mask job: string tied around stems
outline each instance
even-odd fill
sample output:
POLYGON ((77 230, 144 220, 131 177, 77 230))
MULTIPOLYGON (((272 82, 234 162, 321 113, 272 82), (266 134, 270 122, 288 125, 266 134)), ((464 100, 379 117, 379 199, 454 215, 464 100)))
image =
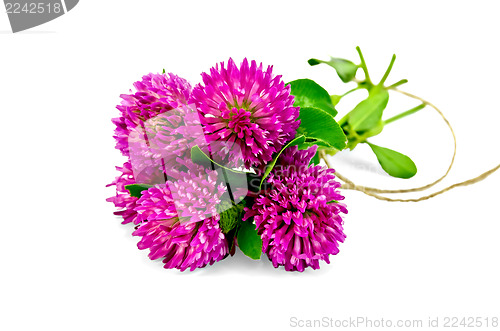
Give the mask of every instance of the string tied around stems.
MULTIPOLYGON (((453 129, 450 123, 442 111, 433 104, 415 95, 398 89, 394 86, 388 88, 394 91, 422 102, 422 106, 418 106, 407 112, 415 112, 428 106, 434 109, 441 117, 448 127, 453 138, 453 154, 449 165, 444 175, 432 182, 423 186, 407 189, 383 189, 358 185, 336 171, 336 176, 345 183, 341 187, 342 189, 359 191, 367 195, 383 201, 396 202, 417 202, 427 200, 456 188, 471 185, 485 179, 495 172, 500 168, 500 164, 476 177, 454 184, 428 195, 422 196, 418 198, 407 199, 389 198, 380 194, 396 194, 418 192, 427 190, 440 182, 448 176, 454 164, 457 150, 457 140, 453 129)), ((324 161, 328 168, 332 167, 324 151, 320 151, 320 156, 324 161)), ((408 113, 403 116, 410 115, 408 113)), ((390 118, 387 122, 391 121, 390 118)))

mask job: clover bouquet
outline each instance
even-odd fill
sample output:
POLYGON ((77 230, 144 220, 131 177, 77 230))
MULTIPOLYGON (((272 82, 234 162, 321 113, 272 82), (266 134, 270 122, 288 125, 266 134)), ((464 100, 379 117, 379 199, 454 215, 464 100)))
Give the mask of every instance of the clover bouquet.
MULTIPOLYGON (((354 82, 356 87, 342 94, 331 94, 312 80, 300 79, 285 84, 281 75, 274 75, 273 68, 245 59, 239 64, 230 59, 201 74, 202 82, 193 87, 188 81, 171 73, 148 74, 134 84, 135 91, 121 95, 118 118, 114 118, 116 147, 126 159, 125 164, 116 168, 120 173, 109 186, 115 186, 117 193, 107 199, 120 209, 115 214, 123 217, 123 223, 132 223, 136 226, 132 234, 139 237, 138 248, 149 250, 149 259, 162 259, 165 268, 175 268, 182 271, 205 267, 234 254, 237 247, 251 259, 259 259, 264 253, 275 267, 283 266, 287 271, 303 271, 308 267, 319 269, 321 260, 329 263, 330 257, 339 253, 339 244, 344 242, 343 219, 348 212, 340 188, 356 189, 380 199, 392 201, 415 201, 385 198, 381 193, 402 193, 427 189, 442 179, 420 188, 393 191, 359 186, 338 174, 331 168, 328 157, 347 148, 352 150, 360 143, 369 144, 382 167, 389 175, 400 178, 410 178, 418 172, 414 162, 404 154, 370 143, 369 138, 382 133, 384 126, 429 106, 442 113, 428 102, 396 88, 408 81, 402 80, 390 85, 386 84, 395 56, 379 83, 372 82, 361 50, 357 48, 361 64, 337 58, 324 61, 310 58, 309 65, 325 64, 333 68, 344 83, 354 82), (420 101, 417 106, 383 121, 383 113, 389 100, 389 91, 399 92, 420 101), (345 95, 363 89, 368 90, 368 97, 339 120, 335 107, 345 95), (364 78, 356 78, 360 68, 364 78)), ((479 177, 460 184, 465 185, 480 180, 495 171, 497 167, 479 177)))

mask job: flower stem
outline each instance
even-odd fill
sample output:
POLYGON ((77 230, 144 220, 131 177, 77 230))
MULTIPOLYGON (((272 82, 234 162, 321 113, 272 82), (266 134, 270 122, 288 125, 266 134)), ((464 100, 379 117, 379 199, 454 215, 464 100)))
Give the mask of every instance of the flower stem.
POLYGON ((408 82, 408 80, 407 79, 403 79, 393 84, 386 88, 389 89, 393 89, 408 82))
POLYGON ((380 86, 384 86, 383 85, 388 77, 391 71, 393 66, 396 59, 396 55, 394 53, 393 55, 390 64, 384 75, 381 80, 379 84, 380 86))
POLYGON ((356 49, 359 55, 361 62, 361 64, 360 65, 365 75, 365 81, 370 83, 371 85, 371 80, 368 71, 363 55, 359 46, 357 46, 356 49))
POLYGON ((358 87, 356 87, 348 91, 341 95, 341 98, 344 97, 349 94, 355 91, 360 89, 359 85, 358 87))
POLYGON ((400 119, 412 114, 413 114, 426 107, 426 104, 424 103, 421 104, 411 109, 401 113, 384 121, 384 123, 385 125, 393 122, 400 119))

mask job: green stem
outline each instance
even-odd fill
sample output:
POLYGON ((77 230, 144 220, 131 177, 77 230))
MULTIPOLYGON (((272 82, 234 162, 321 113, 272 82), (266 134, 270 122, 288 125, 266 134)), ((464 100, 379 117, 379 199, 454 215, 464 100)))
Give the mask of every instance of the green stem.
POLYGON ((393 89, 408 82, 408 80, 407 79, 403 79, 387 87, 387 89, 393 89))
POLYGON ((341 127, 346 123, 347 123, 349 113, 345 115, 338 121, 339 126, 341 126, 341 127))
POLYGON ((344 97, 349 94, 355 91, 360 89, 359 85, 358 87, 352 89, 341 95, 341 98, 344 97))
POLYGON ((396 55, 394 53, 393 55, 390 64, 384 75, 381 80, 379 84, 380 86, 384 86, 383 85, 388 77, 391 71, 393 66, 396 59, 396 55))
POLYGON ((426 104, 424 103, 421 104, 411 109, 392 117, 385 121, 384 122, 385 125, 393 122, 400 119, 412 114, 413 114, 426 107, 426 104))
POLYGON ((357 46, 356 49, 359 55, 361 62, 361 64, 360 65, 364 72, 365 76, 365 81, 371 83, 371 80, 368 71, 363 55, 359 46, 357 46))

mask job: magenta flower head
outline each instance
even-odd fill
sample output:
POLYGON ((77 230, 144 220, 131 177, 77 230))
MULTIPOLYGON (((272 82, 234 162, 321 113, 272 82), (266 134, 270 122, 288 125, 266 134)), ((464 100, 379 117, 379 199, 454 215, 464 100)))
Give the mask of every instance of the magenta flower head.
POLYGON ((209 143, 216 141, 225 144, 225 148, 220 149, 217 156, 219 161, 228 164, 233 162, 237 165, 243 165, 247 168, 254 167, 260 167, 272 160, 273 153, 281 150, 285 143, 293 138, 300 123, 297 119, 299 114, 299 107, 293 107, 294 98, 290 93, 290 86, 285 86, 280 76, 273 76, 271 66, 264 70, 262 64, 258 65, 254 60, 249 64, 245 57, 239 68, 230 57, 227 66, 223 62, 210 69, 210 73, 202 73, 203 84, 196 85, 193 91, 191 100, 195 104, 202 115, 202 122, 209 143), (238 147, 237 151, 232 150, 233 146, 238 147))
POLYGON ((288 271, 303 271, 308 267, 319 269, 319 261, 323 260, 329 263, 329 255, 334 255, 338 253, 339 242, 343 242, 345 238, 343 231, 341 213, 347 213, 346 206, 338 201, 345 199, 337 190, 341 184, 334 180, 334 170, 319 166, 309 166, 309 162, 316 152, 317 146, 312 147, 307 150, 300 150, 296 146, 286 149, 278 160, 278 164, 266 181, 272 186, 270 190, 256 198, 251 209, 246 209, 244 220, 254 219, 258 233, 261 237, 263 242, 263 249, 275 267, 282 265, 288 271))
MULTIPOLYGON (((199 118, 192 115, 192 111, 184 118, 191 122, 185 123, 178 113, 186 112, 187 106, 185 106, 190 96, 191 87, 187 81, 175 75, 170 74, 150 74, 143 76, 142 80, 134 83, 135 93, 121 95, 122 101, 117 107, 120 112, 120 117, 112 119, 116 127, 114 137, 117 141, 116 148, 130 158, 123 166, 116 169, 122 173, 108 186, 116 186, 116 194, 106 200, 114 203, 120 210, 114 213, 123 217, 123 223, 131 223, 138 224, 137 214, 134 210, 137 198, 130 195, 125 186, 137 183, 152 184, 165 182, 165 175, 161 165, 161 161, 155 152, 166 145, 170 145, 169 150, 163 153, 160 157, 166 154, 172 159, 179 156, 179 150, 186 146, 183 132, 175 132, 184 130, 189 125, 200 127, 199 118), (155 149, 146 146, 146 141, 155 143, 155 149), (171 116, 158 116, 168 112, 173 112, 171 116), (171 148, 177 148, 174 152, 171 148)), ((200 128, 198 136, 203 134, 200 128)), ((171 168, 171 164, 167 165, 171 168)))
POLYGON ((119 117, 112 120, 116 126, 114 138, 117 140, 116 148, 120 150, 124 156, 129 156, 129 146, 128 141, 131 130, 139 126, 140 124, 160 114, 178 107, 187 104, 191 91, 191 86, 186 80, 171 73, 167 74, 151 74, 143 76, 141 81, 134 83, 134 86, 137 91, 134 93, 121 95, 122 103, 116 107, 121 113, 119 117))
POLYGON ((153 260, 163 258, 164 268, 176 268, 182 271, 188 269, 193 270, 221 260, 226 257, 229 251, 228 242, 219 225, 220 216, 215 208, 221 203, 221 199, 225 192, 225 186, 217 183, 217 176, 214 171, 205 176, 196 177, 194 172, 189 172, 183 179, 170 184, 170 190, 168 185, 158 184, 144 191, 135 208, 140 225, 132 235, 143 237, 138 244, 138 249, 150 249, 149 257, 153 260))
POLYGON ((136 206, 137 198, 130 196, 129 191, 124 187, 127 185, 134 184, 135 182, 130 162, 126 162, 122 167, 115 167, 121 174, 116 177, 114 181, 105 187, 116 186, 116 195, 106 199, 106 201, 114 203, 115 207, 122 209, 113 213, 116 215, 122 216, 124 220, 122 223, 125 224, 132 222, 136 225, 137 213, 133 210, 136 206))
MULTIPOLYGON (((179 177, 179 172, 183 166, 184 160, 191 160, 191 148, 195 146, 202 148, 207 152, 206 142, 198 113, 194 107, 183 105, 175 109, 170 110, 145 121, 135 128, 131 128, 128 141, 129 149, 129 157, 137 181, 143 183, 150 183, 151 174, 161 170, 167 177, 179 177)), ((151 184, 159 183, 158 181, 151 184)))
MULTIPOLYGON (((131 196, 129 190, 125 189, 127 185, 135 184, 137 182, 134 173, 133 168, 130 161, 126 161, 122 167, 115 167, 120 173, 111 184, 106 185, 106 187, 112 186, 116 186, 116 191, 115 195, 106 199, 106 201, 111 202, 120 210, 113 213, 123 218, 122 224, 133 223, 139 225, 140 221, 137 217, 137 212, 133 209, 135 209, 138 198, 131 196)), ((164 181, 164 175, 158 168, 148 174, 148 180, 144 181, 147 183, 158 183, 164 181)), ((144 180, 146 175, 142 174, 144 180)))

